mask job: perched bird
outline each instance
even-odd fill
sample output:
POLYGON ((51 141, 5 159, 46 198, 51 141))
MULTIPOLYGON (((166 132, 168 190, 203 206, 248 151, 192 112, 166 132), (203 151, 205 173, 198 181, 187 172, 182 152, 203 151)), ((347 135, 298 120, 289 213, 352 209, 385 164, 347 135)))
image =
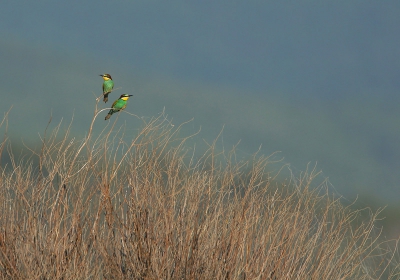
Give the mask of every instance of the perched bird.
POLYGON ((126 108, 128 99, 133 95, 123 94, 122 94, 119 99, 118 99, 113 103, 109 112, 105 118, 105 120, 109 119, 111 116, 113 114, 120 111, 125 109, 126 108))
POLYGON ((103 78, 104 81, 102 86, 103 92, 104 97, 103 100, 105 103, 109 100, 108 99, 109 92, 110 94, 113 89, 114 85, 114 83, 110 74, 101 74, 103 75, 99 75, 103 78))

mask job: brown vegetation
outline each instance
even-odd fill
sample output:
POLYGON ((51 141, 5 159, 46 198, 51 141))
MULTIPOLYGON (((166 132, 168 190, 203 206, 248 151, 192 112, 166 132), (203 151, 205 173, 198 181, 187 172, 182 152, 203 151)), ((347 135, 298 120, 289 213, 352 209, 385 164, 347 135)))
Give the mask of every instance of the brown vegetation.
MULTIPOLYGON (((164 116, 143 123, 143 127, 134 137, 127 137, 121 128, 115 131, 118 117, 110 128, 95 136, 92 130, 94 118, 88 136, 79 142, 69 136, 70 128, 60 137, 60 124, 50 135, 42 138, 42 149, 38 152, 32 151, 32 158, 16 161, 8 149, 13 164, 2 167, 0 177, 0 274, 2 279, 377 279, 381 278, 398 279, 398 269, 393 263, 394 252, 383 250, 374 231, 375 214, 368 220, 360 220, 360 211, 352 211, 320 188, 309 188, 316 172, 311 172, 286 185, 278 183, 268 172, 269 159, 256 155, 247 161, 236 161, 234 152, 217 153, 214 142, 200 159, 188 153, 186 138, 179 138, 179 128, 173 128, 164 116), (35 159, 39 161, 38 168, 31 161, 35 159)), ((8 142, 4 139, 0 152, 4 152, 8 142)))

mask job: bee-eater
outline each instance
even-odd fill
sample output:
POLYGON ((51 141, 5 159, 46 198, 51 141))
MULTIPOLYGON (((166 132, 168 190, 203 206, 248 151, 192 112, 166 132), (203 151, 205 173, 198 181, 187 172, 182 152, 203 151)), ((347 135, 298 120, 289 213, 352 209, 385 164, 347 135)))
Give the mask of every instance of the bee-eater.
POLYGON ((109 119, 111 116, 113 114, 120 111, 125 109, 126 108, 128 99, 133 95, 123 94, 122 94, 119 99, 118 99, 113 103, 109 112, 105 118, 105 120, 109 119))
POLYGON ((100 75, 103 79, 104 80, 102 88, 103 89, 103 93, 104 97, 103 100, 105 103, 109 100, 108 99, 109 92, 110 94, 113 89, 114 85, 114 83, 110 74, 104 74, 100 75))

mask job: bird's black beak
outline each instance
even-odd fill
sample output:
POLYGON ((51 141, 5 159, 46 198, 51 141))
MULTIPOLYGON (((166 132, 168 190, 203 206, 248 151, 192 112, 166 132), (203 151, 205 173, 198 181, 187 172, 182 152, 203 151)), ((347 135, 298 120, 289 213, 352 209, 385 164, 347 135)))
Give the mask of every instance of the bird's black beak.
POLYGON ((103 74, 98 75, 101 76, 103 76, 103 74))
POLYGON ((129 97, 133 96, 134 95, 129 95, 129 97))

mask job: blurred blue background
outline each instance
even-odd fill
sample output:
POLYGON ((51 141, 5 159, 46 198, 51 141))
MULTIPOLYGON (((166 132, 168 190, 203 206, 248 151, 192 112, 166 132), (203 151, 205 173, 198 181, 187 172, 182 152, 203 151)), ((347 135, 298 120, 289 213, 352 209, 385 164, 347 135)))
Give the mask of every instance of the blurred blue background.
MULTIPOLYGON (((126 111, 145 117, 156 116, 164 109, 176 124, 195 118, 189 125, 193 133, 202 127, 200 137, 212 141, 224 126, 223 143, 228 148, 240 141, 238 152, 246 155, 254 153, 262 144, 262 153, 268 155, 277 151, 296 173, 305 170, 308 163, 315 164, 329 180, 333 189, 351 200, 358 195, 367 198, 378 206, 396 207, 400 196, 400 113, 399 109, 400 73, 400 1, 240 1, 236 0, 170 1, 153 0, 141 1, 3 1, 0 25, 0 98, 0 112, 10 111, 8 133, 14 144, 39 141, 51 114, 55 125, 62 119, 68 123, 74 117, 73 133, 84 135, 93 116, 96 97, 101 95, 102 73, 111 73, 117 89, 110 97, 111 102, 123 93, 134 94, 126 111)), ((120 114, 119 121, 129 123, 129 114, 120 114)), ((99 129, 105 125, 102 117, 95 123, 99 129)), ((391 222, 398 225, 398 218, 391 222)))

